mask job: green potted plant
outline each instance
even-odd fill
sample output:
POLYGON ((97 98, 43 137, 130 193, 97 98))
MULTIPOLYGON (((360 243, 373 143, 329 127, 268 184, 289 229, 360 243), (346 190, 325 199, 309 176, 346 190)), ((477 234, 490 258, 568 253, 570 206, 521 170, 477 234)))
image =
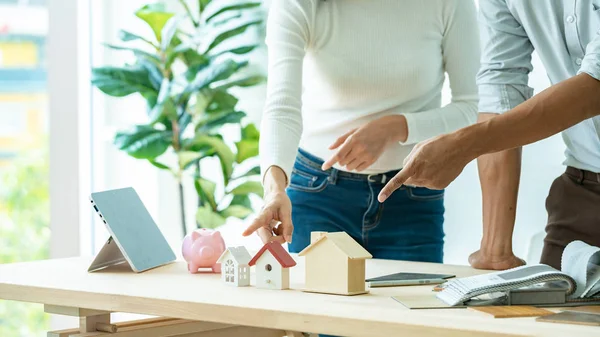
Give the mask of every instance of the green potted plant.
POLYGON ((254 194, 262 197, 262 187, 258 180, 259 168, 255 166, 240 172, 246 161, 258 155, 259 132, 253 123, 244 123, 245 113, 236 108, 239 99, 232 93, 232 88, 256 86, 264 81, 263 76, 246 74, 249 53, 259 46, 259 40, 240 37, 251 27, 261 27, 264 17, 259 0, 197 0, 197 10, 192 10, 186 1, 179 0, 185 14, 179 15, 169 11, 160 3, 145 5, 134 14, 146 23, 152 31, 152 39, 126 31, 120 31, 120 39, 124 45, 106 45, 110 48, 133 53, 136 62, 117 67, 105 66, 92 69, 92 84, 108 96, 121 97, 133 94, 140 94, 147 103, 148 122, 116 133, 113 144, 132 157, 147 161, 158 169, 171 171, 179 187, 181 223, 184 236, 186 232, 183 185, 185 176, 192 176, 198 197, 197 226, 212 228, 220 226, 230 217, 245 218, 252 213, 249 195, 254 194), (222 180, 218 182, 203 177, 200 163, 211 157, 217 157, 220 163, 222 180), (238 128, 239 140, 234 143, 224 138, 222 130, 225 125, 238 128), (216 197, 217 183, 225 190, 221 198, 216 197), (147 48, 136 48, 130 45, 134 42, 143 44, 147 48), (168 158, 177 158, 169 162, 168 158))

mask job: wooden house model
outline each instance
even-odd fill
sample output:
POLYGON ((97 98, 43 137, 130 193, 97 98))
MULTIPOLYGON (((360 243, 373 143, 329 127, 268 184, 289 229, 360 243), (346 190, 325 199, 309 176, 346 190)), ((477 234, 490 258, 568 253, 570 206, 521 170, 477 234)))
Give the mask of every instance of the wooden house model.
POLYGON ((256 277, 256 287, 270 289, 289 289, 289 268, 296 265, 295 261, 280 243, 276 242, 269 242, 264 245, 249 263, 250 267, 256 265, 255 275, 256 277))
POLYGON ((373 258, 371 254, 345 232, 335 232, 331 233, 323 232, 311 232, 311 244, 298 254, 304 256, 306 268, 305 273, 305 287, 304 291, 344 295, 355 295, 369 292, 365 289, 365 259, 373 258))
POLYGON ((228 247, 216 262, 221 264, 221 277, 224 282, 231 285, 240 286, 250 286, 250 268, 249 264, 251 257, 249 253, 245 247, 240 246, 238 247, 228 247))

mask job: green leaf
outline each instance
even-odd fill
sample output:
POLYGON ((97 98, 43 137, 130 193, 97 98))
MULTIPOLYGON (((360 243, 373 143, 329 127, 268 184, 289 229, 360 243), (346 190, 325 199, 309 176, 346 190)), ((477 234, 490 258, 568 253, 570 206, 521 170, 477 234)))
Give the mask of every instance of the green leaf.
POLYGON ((188 49, 188 50, 183 51, 182 56, 184 63, 190 67, 196 67, 200 69, 209 64, 209 58, 204 55, 198 53, 196 50, 192 49, 188 49))
POLYGON ((215 88, 215 89, 220 90, 226 90, 233 87, 248 87, 257 85, 262 83, 265 82, 265 77, 261 76, 249 76, 251 77, 247 77, 227 82, 216 87, 215 88))
POLYGON ((250 27, 260 24, 263 22, 262 18, 257 18, 254 17, 250 18, 242 18, 238 20, 232 20, 226 23, 215 28, 217 31, 213 39, 206 50, 207 53, 220 44, 224 41, 230 38, 234 37, 243 33, 250 27))
POLYGON ((126 42, 138 40, 142 40, 151 45, 153 45, 154 44, 141 36, 124 30, 120 30, 118 34, 121 41, 126 42))
POLYGON ((222 126, 226 124, 238 123, 247 115, 243 112, 239 111, 224 111, 219 113, 213 114, 204 115, 202 119, 201 118, 196 127, 196 132, 206 133, 214 129, 222 126))
POLYGON ((144 125, 137 125, 130 130, 118 132, 115 136, 114 143, 119 149, 124 151, 134 158, 143 159, 153 159, 164 153, 171 144, 171 132, 167 131, 154 129, 152 126, 144 125))
POLYGON ((206 155, 202 152, 190 151, 181 151, 177 153, 178 157, 179 167, 182 169, 186 169, 191 165, 198 161, 200 159, 206 155))
POLYGON ((187 66, 189 68, 184 72, 186 80, 190 82, 194 80, 200 71, 204 69, 210 65, 210 60, 204 56, 199 54, 193 50, 188 50, 181 54, 181 57, 180 57, 187 66))
POLYGON ((238 55, 243 55, 249 53, 258 47, 258 45, 251 45, 247 46, 237 47, 229 49, 226 48, 222 50, 216 50, 216 49, 211 53, 211 57, 217 57, 227 53, 230 53, 238 55))
POLYGON ((201 178, 195 180, 195 187, 198 194, 201 200, 208 202, 212 209, 216 209, 217 205, 215 199, 216 183, 212 182, 212 181, 201 178))
POLYGON ((260 133, 254 124, 249 124, 243 128, 241 134, 242 132, 242 139, 249 140, 259 140, 260 134, 260 133))
POLYGON ((198 7, 201 13, 202 12, 206 9, 207 5, 213 0, 198 0, 198 7))
POLYGON ((159 91, 164 78, 163 74, 161 70, 157 64, 151 61, 144 59, 140 59, 142 60, 138 60, 140 66, 147 70, 150 82, 155 90, 159 91))
POLYGON ((231 205, 219 213, 226 218, 233 217, 241 219, 244 219, 253 213, 253 210, 244 206, 238 205, 231 205))
POLYGON ((225 184, 228 183, 232 173, 233 168, 233 164, 235 156, 229 147, 224 143, 222 139, 214 136, 210 136, 199 134, 188 144, 186 146, 187 150, 192 151, 196 151, 199 149, 205 148, 208 146, 214 150, 215 154, 219 157, 223 173, 225 184))
POLYGON ((177 17, 173 17, 168 20, 164 26, 161 31, 161 39, 160 41, 161 45, 161 50, 166 51, 169 47, 177 30, 178 25, 179 21, 177 17))
POLYGON ((258 156, 259 152, 259 141, 250 139, 248 140, 242 140, 235 143, 237 149, 236 162, 241 163, 247 159, 252 158, 258 156))
POLYGON ((224 90, 218 90, 213 93, 212 99, 206 108, 206 113, 211 113, 218 112, 226 110, 230 111, 234 110, 238 102, 237 98, 224 90))
POLYGON ((263 193, 264 193, 263 188, 261 183, 256 181, 248 181, 239 185, 229 192, 230 193, 234 195, 243 195, 254 194, 262 197, 263 193))
POLYGON ((200 227, 213 229, 225 224, 226 220, 219 214, 215 212, 211 209, 209 205, 205 205, 204 207, 199 207, 196 214, 196 219, 197 223, 200 227))
POLYGON ((261 1, 237 0, 223 0, 221 1, 214 1, 209 4, 203 12, 203 16, 206 22, 210 21, 220 14, 229 11, 238 11, 251 8, 256 8, 261 6, 261 1))
POLYGON ((135 12, 135 15, 147 23, 153 31, 158 42, 161 42, 162 38, 161 34, 162 30, 166 24, 174 15, 174 13, 166 12, 164 4, 160 3, 156 3, 154 4, 149 4, 144 6, 135 12))
POLYGON ((160 169, 165 170, 171 170, 169 166, 166 165, 159 162, 153 160, 149 160, 150 163, 154 166, 160 169))
POLYGON ((217 64, 209 66, 201 70, 190 84, 183 90, 182 96, 185 96, 203 89, 209 87, 212 83, 226 79, 243 67, 247 65, 247 62, 236 62, 232 60, 226 60, 217 64))
POLYGON ((91 81, 93 85, 106 94, 111 96, 120 97, 126 96, 130 94, 138 92, 142 93, 156 91, 155 87, 150 79, 150 75, 147 69, 140 66, 136 66, 125 68, 109 67, 103 67, 93 68, 92 71, 91 81))
POLYGON ((139 58, 146 58, 154 62, 160 62, 160 60, 158 56, 150 53, 146 51, 136 48, 127 47, 114 45, 105 43, 104 45, 109 48, 116 50, 125 51, 129 51, 133 52, 134 55, 139 58))
POLYGON ((230 206, 233 205, 237 205, 244 206, 244 207, 252 209, 252 204, 250 199, 248 195, 235 195, 232 200, 230 204, 230 206))
POLYGON ((180 115, 179 119, 180 135, 181 137, 185 131, 190 123, 192 119, 192 117, 189 113, 185 112, 184 113, 180 115))
POLYGON ((169 120, 176 120, 178 119, 175 103, 170 95, 171 91, 172 83, 166 78, 164 78, 160 87, 160 91, 157 98, 157 101, 150 114, 150 124, 154 124, 164 118, 166 118, 169 120))
POLYGON ((256 166, 252 168, 245 173, 241 175, 236 177, 236 179, 244 177, 248 177, 260 175, 261 174, 261 170, 260 166, 256 166))

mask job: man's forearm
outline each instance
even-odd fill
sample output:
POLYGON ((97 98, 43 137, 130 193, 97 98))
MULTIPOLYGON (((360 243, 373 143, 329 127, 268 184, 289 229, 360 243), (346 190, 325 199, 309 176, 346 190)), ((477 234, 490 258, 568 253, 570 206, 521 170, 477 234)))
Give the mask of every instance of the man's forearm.
POLYGON ((463 139, 473 158, 486 154, 514 148, 535 142, 560 132, 584 120, 600 114, 600 82, 587 74, 580 74, 549 88, 508 112, 486 121, 457 131, 456 136, 463 139))
MULTIPOLYGON (((516 213, 517 198, 520 178, 521 160, 521 148, 516 148, 482 156, 478 158, 478 168, 482 192, 483 210, 483 235, 480 252, 486 256, 500 256, 512 254, 512 237, 516 213)), ((479 118, 480 122, 488 120, 495 114, 481 114, 479 118)))

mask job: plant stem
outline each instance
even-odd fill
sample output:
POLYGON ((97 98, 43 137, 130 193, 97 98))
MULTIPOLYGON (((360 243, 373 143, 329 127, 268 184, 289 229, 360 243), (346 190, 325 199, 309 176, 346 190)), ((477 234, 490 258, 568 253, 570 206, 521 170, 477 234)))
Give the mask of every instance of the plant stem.
POLYGON ((179 181, 178 179, 179 199, 180 203, 181 221, 183 236, 184 236, 184 238, 187 233, 186 222, 185 206, 184 195, 184 191, 182 182, 180 177, 179 181))
POLYGON ((179 132, 180 134, 179 125, 177 121, 178 120, 172 120, 171 123, 172 123, 173 137, 172 142, 173 142, 172 146, 177 153, 180 149, 180 143, 179 132))
MULTIPOLYGON (((200 162, 199 159, 196 163, 196 178, 201 178, 200 172, 201 174, 200 167, 200 162)), ((198 207, 202 207, 203 205, 203 201, 201 197, 199 195, 198 198, 198 207)))

